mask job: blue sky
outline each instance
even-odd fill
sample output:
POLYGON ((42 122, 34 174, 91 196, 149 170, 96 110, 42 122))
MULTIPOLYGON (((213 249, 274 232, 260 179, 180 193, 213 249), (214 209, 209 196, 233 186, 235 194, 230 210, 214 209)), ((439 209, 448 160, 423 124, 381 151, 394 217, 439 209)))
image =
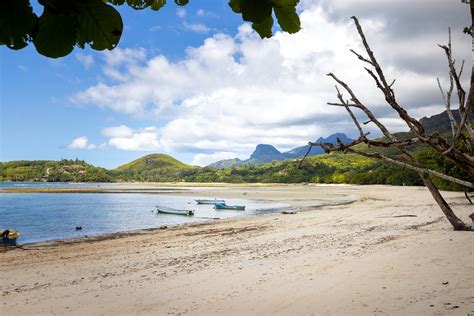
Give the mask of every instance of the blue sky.
POLYGON ((335 99, 333 83, 323 75, 330 71, 337 71, 360 91, 361 96, 373 103, 375 110, 393 130, 405 130, 404 126, 384 108, 383 101, 369 80, 360 80, 365 75, 347 48, 361 49, 353 26, 347 17, 354 14, 360 16, 369 39, 391 76, 398 78, 399 96, 416 117, 435 114, 443 110, 435 79, 446 75, 443 56, 435 44, 446 42, 448 25, 452 27, 456 54, 470 63, 470 39, 459 31, 469 23, 468 6, 440 0, 427 11, 427 0, 415 1, 303 1, 299 7, 303 28, 296 36, 277 32, 273 39, 262 41, 238 15, 233 14, 225 1, 194 1, 184 7, 178 7, 171 0, 159 13, 149 10, 135 11, 125 7, 120 8, 125 27, 118 49, 108 53, 77 49, 65 58, 51 59, 38 55, 32 45, 20 51, 12 51, 0 46, 1 161, 42 159, 79 158, 100 166, 111 168, 152 152, 168 153, 185 162, 202 165, 224 158, 247 157, 257 143, 271 143, 282 151, 301 145, 310 140, 339 131, 355 136, 354 129, 344 112, 327 107, 324 103, 335 99))
MULTIPOLYGON (((87 68, 79 61, 78 56, 89 55, 99 62, 103 54, 88 48, 83 50, 76 48, 74 52, 65 58, 57 59, 50 59, 36 53, 35 46, 31 45, 21 51, 12 51, 4 47, 0 47, 1 77, 1 146, 0 161, 36 159, 80 158, 102 166, 113 167, 141 156, 144 152, 135 152, 115 150, 106 153, 99 151, 70 150, 66 146, 78 135, 88 134, 91 142, 100 142, 100 135, 89 132, 95 130, 99 131, 103 126, 112 125, 116 122, 133 126, 137 124, 136 120, 120 113, 110 113, 95 107, 72 104, 69 99, 71 95, 97 82, 98 70, 99 66, 95 63, 87 68)), ((205 25, 209 28, 225 32, 235 32, 241 21, 237 15, 233 14, 224 1, 193 1, 185 7, 180 7, 171 2, 158 12, 150 10, 135 11, 125 6, 119 8, 125 27, 119 47, 144 48, 152 54, 164 54, 173 61, 183 57, 186 47, 199 45, 208 36, 210 32, 197 32, 184 28, 183 22, 193 25, 205 25)), ((157 125, 156 118, 149 120, 140 117, 139 124, 157 125)), ((185 154, 180 157, 186 161, 185 154)))

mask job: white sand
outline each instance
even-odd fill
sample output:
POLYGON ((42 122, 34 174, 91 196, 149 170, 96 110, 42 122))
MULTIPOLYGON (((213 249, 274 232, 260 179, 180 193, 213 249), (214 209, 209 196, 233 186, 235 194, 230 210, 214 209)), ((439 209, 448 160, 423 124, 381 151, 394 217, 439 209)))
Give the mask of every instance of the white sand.
MULTIPOLYGON (((356 315, 360 314, 401 315, 467 315, 474 312, 474 232, 453 232, 426 189, 415 187, 363 186, 325 186, 282 185, 242 187, 228 186, 199 190, 199 196, 240 197, 283 201, 306 210, 293 215, 274 214, 266 216, 234 219, 141 234, 98 239, 29 246, 17 250, 0 253, 1 314, 154 314, 207 314, 356 315), (328 204, 346 202, 355 198, 355 203, 314 209, 309 206, 324 202, 328 204), (393 217, 400 215, 416 215, 416 217, 393 217)), ((444 192, 463 220, 474 210, 460 194, 444 192)))

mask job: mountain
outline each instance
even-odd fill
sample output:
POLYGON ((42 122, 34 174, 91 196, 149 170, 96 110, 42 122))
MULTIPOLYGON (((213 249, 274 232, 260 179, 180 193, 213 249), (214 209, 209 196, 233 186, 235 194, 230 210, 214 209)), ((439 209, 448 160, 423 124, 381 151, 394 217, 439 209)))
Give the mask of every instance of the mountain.
MULTIPOLYGON (((201 168, 187 165, 165 154, 150 154, 112 170, 96 167, 78 159, 74 160, 44 161, 46 160, 0 162, 0 181, 49 181, 66 182, 70 181, 83 182, 131 182, 136 181, 159 182, 171 181, 248 183, 261 182, 298 183, 302 182, 409 185, 421 185, 420 177, 415 172, 392 165, 388 162, 371 159, 352 154, 336 153, 325 155, 318 155, 319 147, 313 147, 310 156, 301 167, 295 159, 303 156, 308 151, 308 146, 303 146, 281 153, 273 145, 259 144, 248 160, 233 159, 223 160, 212 164, 213 168, 201 168), (230 168, 237 165, 241 167, 230 168)), ((426 146, 418 144, 411 146, 412 153, 424 164, 440 171, 450 170, 448 174, 468 180, 468 176, 432 154, 426 146)), ((450 134, 450 125, 445 112, 420 120, 426 129, 450 134)), ((369 147, 365 144, 359 144, 354 148, 368 152, 375 150, 390 156, 399 153, 389 148, 379 148, 369 147)), ((317 142, 334 142, 339 138, 343 143, 352 141, 343 134, 339 133, 324 138, 320 137, 317 142)), ((459 188, 441 180, 435 180, 442 189, 458 190, 459 188)), ((411 132, 400 132, 393 134, 399 139, 412 138, 411 132)))
POLYGON ((233 158, 235 159, 231 159, 221 160, 216 162, 209 165, 207 166, 217 169, 223 169, 237 165, 241 164, 243 162, 242 160, 238 158, 233 158))
MULTIPOLYGON (((341 133, 336 133, 331 135, 326 138, 321 137, 316 140, 316 143, 336 143, 338 139, 345 144, 352 142, 352 139, 348 138, 345 134, 341 133)), ((308 151, 310 146, 306 145, 304 146, 298 147, 284 153, 283 154, 288 158, 300 158, 304 156, 308 151)), ((324 151, 321 147, 317 146, 313 146, 309 152, 308 156, 313 156, 318 155, 324 153, 324 151)))
MULTIPOLYGON (((284 153, 287 157, 293 158, 297 158, 302 157, 307 153, 310 146, 308 145, 304 145, 306 146, 301 146, 293 149, 284 153)), ((313 146, 308 156, 312 156, 317 155, 324 153, 324 151, 321 147, 317 146, 313 146)))
POLYGON ((259 144, 251 155, 248 161, 246 162, 251 163, 253 162, 258 163, 264 163, 271 162, 274 160, 280 161, 285 159, 286 157, 272 145, 264 144, 259 144))
POLYGON ((160 170, 166 170, 177 171, 185 169, 189 169, 193 167, 188 165, 187 165, 168 155, 162 154, 149 154, 126 164, 120 166, 115 169, 115 171, 126 172, 146 172, 160 170))
MULTIPOLYGON (((441 113, 434 115, 430 117, 424 117, 420 119, 420 122, 425 129, 429 132, 438 131, 436 132, 441 132, 446 130, 450 130, 450 123, 449 118, 446 111, 441 112, 441 113)), ((460 120, 459 110, 453 110, 453 115, 456 121, 459 122, 460 120)), ((471 114, 471 119, 472 121, 473 117, 471 114)))
MULTIPOLYGON (((209 165, 208 167, 212 167, 218 169, 224 169, 229 167, 245 165, 255 165, 277 161, 282 161, 286 159, 291 159, 302 158, 307 152, 309 148, 309 145, 298 147, 286 152, 281 153, 274 146, 267 144, 258 144, 248 160, 241 160, 237 158, 218 161, 209 165)), ((336 133, 324 138, 322 137, 318 138, 316 142, 329 143, 336 143, 338 138, 345 144, 350 143, 352 140, 342 133, 336 133)), ((312 147, 308 156, 315 156, 324 153, 324 150, 320 147, 312 147)))
POLYGON ((336 133, 331 135, 326 138, 321 137, 315 142, 326 143, 331 143, 335 144, 336 143, 338 139, 344 143, 345 144, 347 144, 353 141, 353 140, 349 138, 343 133, 336 133))

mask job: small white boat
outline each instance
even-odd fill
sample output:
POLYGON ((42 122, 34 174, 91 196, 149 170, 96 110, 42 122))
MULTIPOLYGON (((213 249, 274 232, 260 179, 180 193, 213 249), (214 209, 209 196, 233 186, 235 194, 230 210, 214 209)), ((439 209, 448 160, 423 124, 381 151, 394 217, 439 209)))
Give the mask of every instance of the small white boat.
POLYGON ((225 201, 221 199, 196 199, 197 204, 225 204, 225 201))
POLYGON ((177 209, 169 208, 171 207, 156 206, 157 210, 157 213, 168 214, 177 215, 192 216, 194 215, 194 211, 193 210, 177 209))

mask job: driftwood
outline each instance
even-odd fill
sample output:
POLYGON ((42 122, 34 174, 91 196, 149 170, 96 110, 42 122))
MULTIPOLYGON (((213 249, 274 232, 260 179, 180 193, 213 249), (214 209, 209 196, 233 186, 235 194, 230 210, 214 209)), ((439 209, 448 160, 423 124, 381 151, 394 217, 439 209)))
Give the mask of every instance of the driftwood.
POLYGON ((466 99, 466 93, 462 87, 460 80, 464 66, 463 61, 459 73, 456 69, 455 61, 452 57, 450 30, 448 45, 439 45, 445 53, 448 62, 450 85, 445 94, 438 78, 438 83, 451 125, 452 139, 448 140, 436 133, 427 133, 419 120, 411 116, 398 102, 393 88, 395 81, 388 82, 383 71, 370 47, 357 17, 352 17, 368 57, 350 50, 357 58, 368 65, 365 69, 370 77, 374 80, 376 86, 383 94, 386 102, 407 125, 415 137, 407 140, 400 140, 392 134, 357 96, 347 83, 340 79, 333 73, 326 74, 337 83, 336 88, 338 102, 331 102, 327 105, 344 107, 351 118, 359 133, 359 137, 347 145, 338 139, 336 144, 310 142, 308 152, 300 162, 300 167, 313 146, 320 146, 328 153, 336 151, 353 153, 371 158, 381 159, 405 168, 416 171, 455 230, 473 230, 473 226, 468 225, 455 215, 453 211, 428 176, 434 176, 460 185, 466 188, 474 189, 474 182, 459 179, 425 167, 409 152, 408 146, 421 143, 429 146, 441 155, 450 160, 474 179, 474 167, 473 146, 474 134, 469 120, 472 104, 472 76, 470 94, 466 99), (367 139, 369 133, 365 133, 362 126, 351 109, 357 109, 363 112, 368 119, 363 124, 373 123, 384 135, 384 139, 380 141, 367 139), (372 147, 389 148, 396 148, 400 153, 401 159, 389 157, 381 153, 361 151, 353 147, 362 143, 372 147), (459 106, 460 122, 456 121, 452 112, 452 93, 456 90, 459 106), (339 89, 340 86, 351 98, 346 101, 339 89))

